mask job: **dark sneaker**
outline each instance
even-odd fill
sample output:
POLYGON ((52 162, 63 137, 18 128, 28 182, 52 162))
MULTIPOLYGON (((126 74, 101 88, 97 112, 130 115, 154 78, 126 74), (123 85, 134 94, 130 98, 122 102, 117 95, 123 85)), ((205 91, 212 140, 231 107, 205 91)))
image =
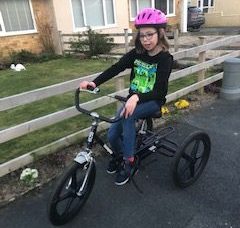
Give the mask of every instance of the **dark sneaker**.
POLYGON ((107 173, 112 174, 116 173, 117 171, 118 170, 119 170, 122 160, 123 160, 122 157, 113 157, 109 162, 107 170, 107 173))
POLYGON ((116 176, 115 183, 117 185, 123 185, 129 181, 131 174, 132 176, 135 169, 135 161, 133 162, 127 161, 129 160, 124 160, 124 163, 120 169, 116 176))

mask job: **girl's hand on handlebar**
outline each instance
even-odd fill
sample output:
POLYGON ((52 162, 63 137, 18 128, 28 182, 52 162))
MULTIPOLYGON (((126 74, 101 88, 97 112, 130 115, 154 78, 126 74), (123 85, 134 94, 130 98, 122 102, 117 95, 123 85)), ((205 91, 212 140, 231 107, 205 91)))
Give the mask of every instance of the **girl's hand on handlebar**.
POLYGON ((137 105, 137 103, 139 100, 139 98, 137 94, 135 94, 131 96, 127 101, 124 108, 123 109, 120 115, 125 117, 126 118, 127 118, 132 115, 137 105))
POLYGON ((79 86, 80 89, 88 89, 88 87, 91 87, 96 88, 96 84, 93 82, 86 81, 82 81, 79 86))

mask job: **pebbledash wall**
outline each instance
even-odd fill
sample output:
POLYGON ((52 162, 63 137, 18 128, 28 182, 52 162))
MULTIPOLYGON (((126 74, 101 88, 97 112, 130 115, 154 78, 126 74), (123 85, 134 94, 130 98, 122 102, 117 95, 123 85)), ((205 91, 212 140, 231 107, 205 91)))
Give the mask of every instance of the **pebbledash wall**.
POLYGON ((22 49, 30 51, 34 53, 39 53, 43 51, 43 46, 41 43, 40 37, 40 33, 38 31, 38 21, 47 22, 51 25, 52 29, 54 29, 56 23, 54 22, 55 18, 53 14, 51 0, 32 0, 31 2, 33 11, 33 15, 35 22, 35 29, 36 31, 30 34, 17 35, 8 35, 0 36, 0 61, 3 61, 9 58, 9 56, 13 51, 17 52, 22 50, 22 49))
MULTIPOLYGON (((207 13, 205 13, 205 27, 239 27, 240 25, 240 7, 239 0, 227 0, 229 1, 223 0, 217 0, 213 1, 213 6, 210 6, 207 13)), ((192 6, 197 6, 198 4, 198 0, 189 0, 189 4, 192 6)))

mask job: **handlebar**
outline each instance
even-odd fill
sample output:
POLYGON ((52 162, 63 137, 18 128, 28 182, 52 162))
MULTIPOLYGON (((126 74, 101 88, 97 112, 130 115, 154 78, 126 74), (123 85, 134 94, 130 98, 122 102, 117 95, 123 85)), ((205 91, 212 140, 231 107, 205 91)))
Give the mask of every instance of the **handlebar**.
MULTIPOLYGON (((82 93, 82 91, 90 93, 96 94, 100 91, 98 87, 94 88, 93 87, 89 87, 85 90, 86 89, 81 89, 81 91, 78 87, 75 92, 75 106, 78 111, 82 113, 86 114, 90 116, 95 117, 101 120, 109 123, 113 123, 118 121, 123 118, 122 117, 118 117, 110 118, 103 116, 101 116, 94 112, 88 110, 81 107, 80 106, 80 90, 82 93)), ((117 97, 116 99, 118 99, 117 97)))

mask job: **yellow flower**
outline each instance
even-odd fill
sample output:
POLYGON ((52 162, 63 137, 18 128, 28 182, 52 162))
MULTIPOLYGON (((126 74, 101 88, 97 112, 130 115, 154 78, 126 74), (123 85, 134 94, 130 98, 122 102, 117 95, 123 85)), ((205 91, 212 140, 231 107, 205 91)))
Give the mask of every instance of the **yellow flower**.
POLYGON ((161 108, 161 112, 164 116, 164 114, 169 114, 170 113, 169 109, 165 106, 162 106, 161 108))
POLYGON ((188 108, 190 104, 189 103, 189 102, 183 99, 181 100, 180 100, 176 102, 175 101, 175 106, 177 109, 181 109, 188 108))

